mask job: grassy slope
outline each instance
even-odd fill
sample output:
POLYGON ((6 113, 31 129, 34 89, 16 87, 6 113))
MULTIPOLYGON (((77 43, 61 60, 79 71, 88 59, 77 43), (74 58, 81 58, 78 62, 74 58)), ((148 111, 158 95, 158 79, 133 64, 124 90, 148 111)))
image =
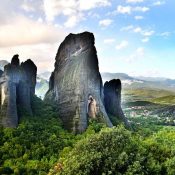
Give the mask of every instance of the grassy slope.
POLYGON ((155 102, 156 103, 157 103, 162 101, 167 102, 163 104, 175 103, 175 93, 171 91, 157 89, 145 88, 141 88, 139 89, 134 89, 130 90, 126 89, 123 90, 124 101, 128 102, 143 101, 155 102))
POLYGON ((125 95, 134 95, 144 98, 156 98, 166 96, 172 95, 174 94, 175 96, 175 93, 170 91, 163 90, 157 89, 146 88, 143 88, 139 89, 135 89, 129 90, 125 89, 124 92, 125 95))
POLYGON ((153 99, 152 102, 162 104, 171 104, 171 105, 175 104, 175 95, 168 95, 170 96, 166 96, 153 99))

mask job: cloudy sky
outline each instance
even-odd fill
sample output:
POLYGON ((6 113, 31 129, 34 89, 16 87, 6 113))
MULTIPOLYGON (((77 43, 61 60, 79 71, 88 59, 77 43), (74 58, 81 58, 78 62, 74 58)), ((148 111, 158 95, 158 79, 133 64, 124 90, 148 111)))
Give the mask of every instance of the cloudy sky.
POLYGON ((60 44, 68 33, 77 33, 85 31, 93 32, 95 36, 100 68, 100 72, 123 72, 131 75, 144 76, 159 76, 175 78, 175 24, 174 20, 175 14, 175 0, 87 0, 12 0, 0 0, 0 59, 5 59, 9 61, 14 54, 19 53, 21 61, 30 58, 36 63, 39 72, 52 71, 54 64, 56 52, 60 44))

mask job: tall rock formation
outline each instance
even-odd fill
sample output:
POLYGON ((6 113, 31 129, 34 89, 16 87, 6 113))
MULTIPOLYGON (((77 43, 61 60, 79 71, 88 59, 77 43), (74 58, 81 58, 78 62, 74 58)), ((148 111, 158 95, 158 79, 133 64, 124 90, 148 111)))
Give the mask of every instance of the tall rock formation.
POLYGON ((105 108, 108 115, 116 118, 124 122, 127 127, 131 127, 130 126, 125 116, 121 107, 121 89, 122 89, 121 85, 121 81, 118 79, 115 79, 105 82, 104 87, 104 98, 105 108))
POLYGON ((85 32, 80 34, 69 34, 61 44, 59 48, 56 57, 55 68, 50 78, 49 89, 45 97, 45 100, 56 104, 58 109, 58 114, 61 118, 65 127, 66 128, 76 133, 82 132, 86 129, 88 121, 88 117, 97 118, 101 118, 108 126, 112 126, 112 125, 107 115, 103 102, 104 95, 103 94, 103 86, 101 76, 99 72, 98 61, 96 51, 94 44, 94 38, 93 33, 85 32))
POLYGON ((35 92, 36 78, 37 68, 33 62, 30 59, 26 61, 20 65, 20 61, 19 60, 18 55, 14 55, 12 59, 11 63, 10 63, 4 67, 4 71, 0 78, 0 120, 1 124, 5 127, 16 127, 18 124, 19 117, 17 108, 19 107, 24 109, 25 110, 32 116, 31 99, 35 92))

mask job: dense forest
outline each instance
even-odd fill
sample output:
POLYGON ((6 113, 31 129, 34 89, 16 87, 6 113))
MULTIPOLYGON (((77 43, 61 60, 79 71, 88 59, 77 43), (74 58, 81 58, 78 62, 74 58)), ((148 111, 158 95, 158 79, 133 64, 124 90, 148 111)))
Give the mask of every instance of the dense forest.
POLYGON ((13 174, 18 175, 23 174, 44 175, 49 173, 50 175, 61 174, 79 175, 100 174, 106 175, 115 174, 119 175, 125 174, 129 175, 142 174, 162 174, 175 175, 175 129, 172 127, 164 127, 157 125, 145 124, 145 126, 138 127, 133 125, 133 130, 128 130, 122 125, 118 125, 112 128, 107 128, 105 125, 94 120, 89 120, 89 126, 84 134, 74 135, 63 129, 61 122, 56 116, 56 109, 40 100, 39 98, 35 97, 33 103, 35 116, 31 117, 24 111, 20 110, 20 124, 16 129, 6 128, 0 128, 0 174, 13 174))
POLYGON ((30 116, 24 111, 20 110, 21 120, 19 125, 16 129, 8 128, 0 128, 0 135, 1 139, 0 144, 0 174, 46 174, 53 165, 58 159, 61 151, 65 146, 72 146, 75 141, 73 135, 69 133, 62 129, 61 122, 55 116, 53 107, 46 104, 42 102, 39 98, 35 97, 33 101, 34 105, 34 109, 35 116, 30 116))

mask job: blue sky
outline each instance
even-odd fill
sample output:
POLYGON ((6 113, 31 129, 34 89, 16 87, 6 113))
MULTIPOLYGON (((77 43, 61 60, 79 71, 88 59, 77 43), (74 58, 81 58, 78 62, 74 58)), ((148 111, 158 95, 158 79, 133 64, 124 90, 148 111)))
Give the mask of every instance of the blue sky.
POLYGON ((85 31, 93 32, 95 36, 100 69, 101 72, 122 72, 137 76, 150 76, 154 77, 159 76, 171 78, 175 78, 175 27, 174 19, 175 15, 175 0, 87 0, 12 0, 0 1, 0 59, 6 59, 10 61, 12 55, 18 53, 22 61, 31 58, 37 64, 39 72, 52 71, 54 64, 56 52, 60 44, 69 33, 77 33, 85 31))

